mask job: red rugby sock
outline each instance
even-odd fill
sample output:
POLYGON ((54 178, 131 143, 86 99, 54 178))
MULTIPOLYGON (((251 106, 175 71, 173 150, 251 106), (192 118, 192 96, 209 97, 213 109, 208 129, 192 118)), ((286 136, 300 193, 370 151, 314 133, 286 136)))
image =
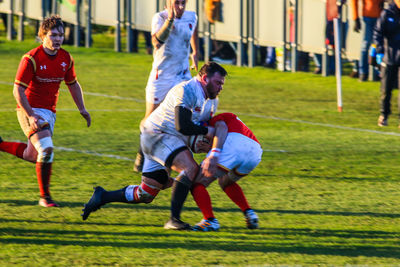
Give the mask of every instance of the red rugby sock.
POLYGON ((194 184, 191 190, 192 195, 197 205, 201 211, 203 215, 204 219, 206 219, 215 218, 213 212, 211 200, 209 194, 204 185, 197 183, 195 184, 194 184))
POLYGON ((22 159, 23 159, 23 153, 27 146, 28 145, 24 143, 14 142, 6 142, 4 141, 0 143, 0 151, 6 152, 16 156, 22 159))
POLYGON ((237 183, 234 183, 224 188, 225 193, 226 193, 231 200, 240 208, 243 212, 250 208, 250 207, 244 194, 241 188, 237 183))
POLYGON ((36 164, 36 170, 39 188, 41 197, 49 197, 50 195, 50 189, 49 191, 50 183, 50 179, 52 167, 52 163, 48 163, 38 162, 36 164))

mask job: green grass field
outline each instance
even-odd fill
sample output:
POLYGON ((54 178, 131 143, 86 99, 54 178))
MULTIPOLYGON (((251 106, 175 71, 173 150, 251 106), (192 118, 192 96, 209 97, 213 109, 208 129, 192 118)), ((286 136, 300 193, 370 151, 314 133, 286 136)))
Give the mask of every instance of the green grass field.
MULTIPOLYGON (((115 53, 111 49, 99 48, 90 49, 67 47, 75 59, 78 78, 85 92, 85 101, 93 119, 93 126, 87 129, 64 84, 61 90, 54 141, 56 147, 51 189, 53 196, 63 207, 56 209, 47 209, 37 206, 38 192, 34 166, 5 153, 0 153, 0 266, 85 266, 102 265, 125 266, 196 266, 217 265, 221 266, 298 265, 400 265, 400 148, 400 133, 396 116, 391 117, 387 129, 376 126, 379 107, 379 84, 375 82, 362 83, 343 77, 343 93, 344 113, 337 112, 335 81, 334 77, 325 78, 308 73, 283 73, 269 69, 226 66, 229 76, 220 97, 220 111, 235 112, 251 128, 261 142, 265 152, 261 163, 250 175, 240 181, 250 203, 260 216, 260 230, 246 230, 242 213, 214 183, 209 188, 216 214, 221 224, 220 232, 208 233, 167 231, 162 227, 169 215, 170 190, 161 192, 153 203, 146 205, 111 204, 92 214, 86 222, 80 216, 83 205, 91 197, 93 185, 101 185, 109 190, 140 182, 140 176, 132 171, 133 162, 138 144, 138 124, 144 113, 144 89, 151 66, 152 58, 144 53, 137 54, 115 53)), ((12 85, 21 55, 37 45, 33 41, 11 42, 0 39, 0 134, 4 140, 25 140, 16 118, 12 85)), ((191 196, 188 196, 182 216, 185 221, 195 225, 202 217, 191 196)), ((195 155, 199 162, 203 155, 195 155)), ((394 98, 393 109, 397 106, 394 98)))

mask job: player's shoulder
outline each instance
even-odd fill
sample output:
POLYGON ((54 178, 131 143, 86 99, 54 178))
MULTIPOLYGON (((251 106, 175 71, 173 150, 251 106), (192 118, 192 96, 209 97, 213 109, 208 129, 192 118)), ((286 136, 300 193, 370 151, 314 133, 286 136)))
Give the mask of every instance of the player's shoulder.
POLYGON ((221 113, 215 116, 216 118, 221 119, 225 118, 230 119, 236 119, 237 117, 238 116, 233 113, 229 112, 223 112, 225 113, 221 113))
POLYGON ((196 21, 197 20, 197 16, 196 12, 192 11, 185 11, 182 18, 186 20, 192 20, 196 21))
POLYGON ((26 53, 25 53, 23 57, 28 56, 28 59, 30 55, 30 57, 34 57, 36 56, 43 51, 43 47, 44 46, 40 45, 39 46, 32 49, 26 53))
POLYGON ((168 18, 168 14, 167 10, 163 10, 163 11, 158 12, 154 14, 153 18, 165 20, 168 18))
POLYGON ((234 114, 229 112, 223 112, 225 113, 220 113, 212 117, 210 121, 210 125, 213 126, 218 121, 223 121, 227 123, 237 119, 238 118, 237 115, 234 114))

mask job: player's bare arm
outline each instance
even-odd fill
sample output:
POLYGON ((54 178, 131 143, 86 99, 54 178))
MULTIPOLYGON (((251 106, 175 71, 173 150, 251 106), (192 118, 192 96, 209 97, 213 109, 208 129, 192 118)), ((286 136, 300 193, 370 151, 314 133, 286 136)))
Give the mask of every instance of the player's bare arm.
POLYGON ((192 51, 191 56, 192 64, 191 69, 193 69, 194 68, 197 72, 198 70, 198 54, 199 48, 198 50, 199 45, 198 38, 198 31, 197 27, 196 27, 191 38, 190 45, 191 43, 192 51))
POLYGON ((80 85, 78 82, 76 82, 68 86, 69 90, 74 101, 83 118, 87 121, 87 127, 90 127, 91 123, 91 117, 89 113, 86 109, 85 107, 83 95, 81 86, 80 85))
POLYGON ((153 46, 157 49, 158 49, 165 43, 168 38, 173 27, 173 23, 175 18, 175 11, 171 2, 172 1, 167 1, 166 10, 167 8, 168 13, 168 17, 165 21, 163 25, 160 29, 159 31, 154 34, 153 33, 152 40, 153 46))
POLYGON ((27 116, 28 117, 30 126, 32 131, 36 131, 40 130, 39 119, 43 119, 42 117, 34 113, 33 109, 32 108, 29 103, 25 93, 26 87, 19 85, 15 84, 14 86, 13 93, 14 96, 18 105, 24 112, 27 116))
POLYGON ((225 122, 223 121, 219 121, 215 123, 215 134, 212 140, 213 140, 212 145, 211 152, 205 160, 203 161, 201 166, 202 170, 202 174, 206 177, 213 177, 215 174, 217 170, 217 166, 219 155, 225 142, 228 132, 228 128, 225 122))

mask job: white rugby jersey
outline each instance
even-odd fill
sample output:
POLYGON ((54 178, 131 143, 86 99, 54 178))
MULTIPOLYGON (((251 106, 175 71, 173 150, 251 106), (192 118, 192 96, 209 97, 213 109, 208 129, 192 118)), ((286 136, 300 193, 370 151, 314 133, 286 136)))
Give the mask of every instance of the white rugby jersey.
MULTIPOLYGON (((153 55, 154 59, 152 67, 152 71, 157 71, 157 79, 168 78, 178 75, 182 75, 185 71, 190 73, 189 66, 190 41, 197 24, 197 16, 195 12, 191 11, 185 11, 181 18, 174 18, 173 27, 166 41, 159 49, 155 49, 153 55)), ((152 35, 159 31, 164 24, 168 17, 168 12, 165 10, 155 14, 152 20, 152 35)))
POLYGON ((145 121, 143 130, 148 131, 163 132, 179 136, 186 139, 187 138, 175 129, 175 107, 182 106, 188 109, 192 112, 192 121, 198 124, 201 122, 208 122, 215 113, 218 105, 218 99, 206 99, 206 98, 202 87, 196 76, 190 80, 181 83, 172 88, 168 93, 166 97, 159 107, 155 109, 145 121))

